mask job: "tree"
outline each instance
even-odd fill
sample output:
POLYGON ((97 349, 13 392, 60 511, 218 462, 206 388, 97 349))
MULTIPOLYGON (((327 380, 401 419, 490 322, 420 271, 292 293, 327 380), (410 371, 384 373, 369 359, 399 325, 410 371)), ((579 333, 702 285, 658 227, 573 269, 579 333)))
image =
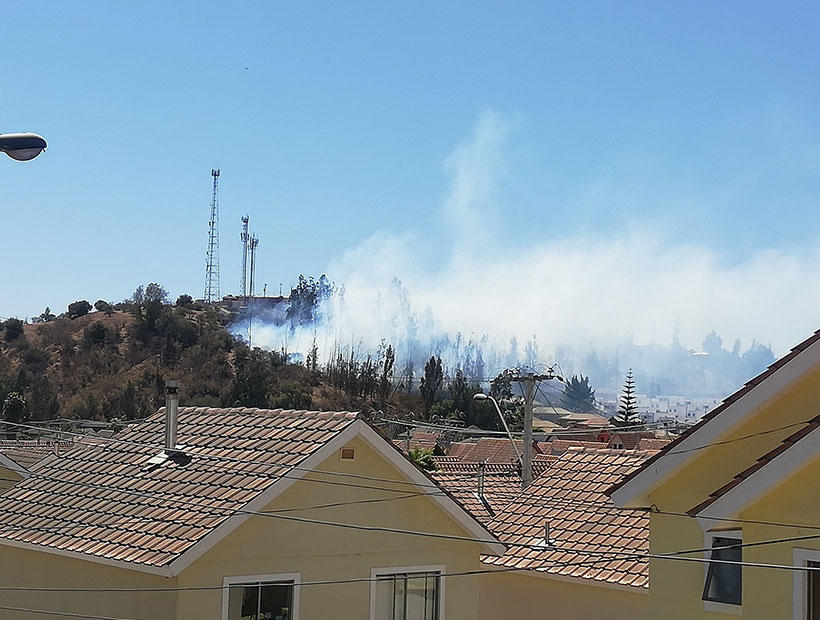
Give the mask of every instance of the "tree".
POLYGON ((29 418, 29 414, 27 404, 23 395, 18 392, 9 392, 3 403, 2 409, 3 419, 11 424, 6 425, 6 434, 9 439, 13 439, 17 435, 18 427, 12 426, 12 424, 24 424, 29 418))
POLYGON ((565 384, 561 400, 561 406, 569 411, 586 413, 595 411, 595 390, 590 387, 588 376, 574 376, 565 384))
POLYGON ((113 313, 113 309, 110 303, 104 300, 100 299, 95 302, 94 307, 98 312, 102 312, 109 316, 113 313))
POLYGON ((39 316, 40 322, 49 322, 55 319, 55 315, 51 312, 49 307, 46 307, 43 313, 39 316))
POLYGON ((24 332, 23 327, 24 324, 22 320, 12 317, 3 322, 3 326, 5 330, 5 339, 8 343, 23 335, 24 332))
POLYGON ((92 307, 90 303, 86 300, 80 300, 72 303, 68 305, 68 315, 70 319, 74 319, 83 316, 87 314, 91 311, 92 307))
POLYGON ((186 294, 181 294, 177 299, 174 306, 181 307, 190 307, 193 303, 193 299, 190 295, 186 294))
POLYGON ((630 367, 625 380, 618 413, 612 418, 612 422, 617 426, 632 426, 640 423, 635 393, 635 383, 633 377, 632 369, 630 367))
POLYGON ((387 399, 390 395, 394 373, 395 353, 392 345, 388 345, 381 361, 381 371, 379 379, 378 393, 381 406, 384 410, 387 399))
POLYGON ((408 451, 408 458, 422 469, 428 471, 432 471, 436 469, 436 465, 433 456, 434 450, 430 449, 415 448, 408 451))
POLYGON ((439 391, 443 383, 443 371, 440 357, 435 356, 431 356, 430 360, 425 364, 424 371, 420 384, 420 390, 425 408, 425 412, 429 412, 430 408, 435 401, 439 391))

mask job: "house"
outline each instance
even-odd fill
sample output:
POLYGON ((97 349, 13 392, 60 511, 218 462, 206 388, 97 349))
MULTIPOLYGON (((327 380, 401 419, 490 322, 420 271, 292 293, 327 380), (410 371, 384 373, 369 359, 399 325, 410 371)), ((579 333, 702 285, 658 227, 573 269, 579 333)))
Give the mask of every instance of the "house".
POLYGON ((483 563, 496 570, 483 575, 481 587, 481 618, 491 619, 512 617, 522 620, 548 618, 574 619, 603 618, 614 620, 642 620, 649 617, 649 565, 645 556, 649 546, 649 520, 645 511, 617 509, 603 493, 609 486, 642 463, 650 454, 621 450, 573 448, 563 454, 527 489, 502 508, 487 526, 509 547, 503 556, 484 556, 483 563))
POLYGON ((820 564, 820 498, 820 336, 817 332, 721 403, 685 433, 607 491, 617 506, 650 510, 651 589, 650 600, 652 618, 733 618, 800 620, 817 617, 820 606, 820 574, 815 570, 820 564))
POLYGON ((475 619, 478 615, 480 557, 505 552, 490 531, 355 413, 177 407, 172 393, 167 407, 145 421, 129 427, 112 440, 75 448, 29 475, 0 496, 0 583, 3 587, 0 618, 34 617, 30 611, 87 618, 234 620, 252 618, 331 618, 370 619, 415 618, 475 619))

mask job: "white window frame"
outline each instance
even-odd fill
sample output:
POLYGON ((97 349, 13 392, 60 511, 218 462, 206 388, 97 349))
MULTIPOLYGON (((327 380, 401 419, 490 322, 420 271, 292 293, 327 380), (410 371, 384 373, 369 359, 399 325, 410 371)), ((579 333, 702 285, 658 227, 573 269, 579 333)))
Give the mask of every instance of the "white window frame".
MULTIPOLYGON (((806 606, 808 590, 808 576, 806 571, 795 570, 793 573, 793 620, 806 620, 808 611, 806 606)), ((793 549, 793 565, 796 567, 806 567, 809 562, 816 562, 820 565, 820 550, 797 548, 793 549)))
MULTIPOLYGON (((742 542, 742 529, 732 529, 730 530, 716 530, 704 532, 704 558, 710 561, 714 538, 736 538, 742 542)), ((737 605, 715 601, 711 601, 703 600, 703 607, 705 611, 737 615, 742 616, 743 613, 742 600, 741 605, 737 605)), ((703 585, 701 589, 701 596, 702 598, 710 562, 704 562, 703 585)), ((741 569, 741 582, 743 578, 741 569)))
POLYGON ((301 573, 281 573, 279 574, 243 575, 227 576, 223 577, 222 604, 222 620, 228 620, 230 586, 245 585, 257 585, 264 582, 292 582, 293 586, 293 600, 290 620, 298 620, 299 616, 299 604, 301 573))
POLYGON ((380 577, 414 573, 438 573, 438 620, 444 620, 445 582, 446 565, 425 565, 423 566, 409 566, 387 567, 371 568, 370 606, 369 619, 375 620, 376 602, 376 593, 377 579, 380 577))

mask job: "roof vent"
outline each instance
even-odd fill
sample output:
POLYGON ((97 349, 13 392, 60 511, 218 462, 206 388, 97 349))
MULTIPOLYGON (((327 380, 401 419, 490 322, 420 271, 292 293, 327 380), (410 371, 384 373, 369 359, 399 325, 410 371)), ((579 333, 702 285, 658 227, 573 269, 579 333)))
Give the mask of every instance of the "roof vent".
POLYGON ((355 448, 342 448, 340 452, 340 458, 343 460, 355 460, 355 448))

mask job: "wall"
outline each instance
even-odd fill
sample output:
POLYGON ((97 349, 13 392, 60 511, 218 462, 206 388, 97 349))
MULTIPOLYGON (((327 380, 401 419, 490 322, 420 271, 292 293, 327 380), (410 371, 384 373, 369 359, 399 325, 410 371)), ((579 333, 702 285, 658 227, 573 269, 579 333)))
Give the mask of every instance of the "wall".
POLYGON ((480 610, 479 619, 484 620, 494 620, 512 618, 519 620, 540 620, 546 618, 566 620, 574 619, 643 620, 649 618, 649 600, 648 591, 638 588, 626 590, 558 580, 539 576, 524 572, 510 572, 506 573, 485 574, 481 577, 480 610))
MULTIPOLYGON (((224 576, 300 573, 302 582, 370 578, 372 568, 397 566, 444 565, 447 572, 473 571, 480 568, 479 555, 485 548, 475 543, 380 532, 368 532, 330 526, 302 523, 267 517, 253 516, 179 575, 180 586, 221 585, 224 576)), ((297 482, 263 510, 270 511, 342 503, 347 505, 279 513, 285 515, 341 522, 467 536, 471 536, 455 524, 430 498, 422 496, 405 497, 417 492, 417 488, 376 481, 311 474, 309 479, 341 482, 350 486, 305 481, 297 482), (401 492, 395 493, 363 487, 390 487, 401 492)), ((324 618, 365 620, 369 618, 370 582, 303 586, 300 595, 300 620, 324 618)), ((341 461, 337 452, 316 469, 390 479, 405 478, 357 437, 347 445, 356 449, 355 461, 341 461)), ((445 578, 445 617, 449 620, 473 620, 478 617, 478 578, 474 576, 445 578)), ((219 591, 180 593, 178 618, 219 620, 223 596, 219 591)))
MULTIPOLYGON (((91 562, 0 545, 0 586, 15 586, 61 588, 173 588, 176 584, 175 580, 91 562)), ((0 606, 75 613, 117 618, 133 618, 143 620, 170 620, 174 618, 176 592, 143 592, 138 594, 125 592, 37 592, 3 591, 0 595, 0 606)), ((53 620, 55 615, 33 614, 0 609, 0 620, 53 620)))
POLYGON ((18 481, 22 479, 19 473, 4 467, 0 466, 0 493, 14 485, 18 481))

